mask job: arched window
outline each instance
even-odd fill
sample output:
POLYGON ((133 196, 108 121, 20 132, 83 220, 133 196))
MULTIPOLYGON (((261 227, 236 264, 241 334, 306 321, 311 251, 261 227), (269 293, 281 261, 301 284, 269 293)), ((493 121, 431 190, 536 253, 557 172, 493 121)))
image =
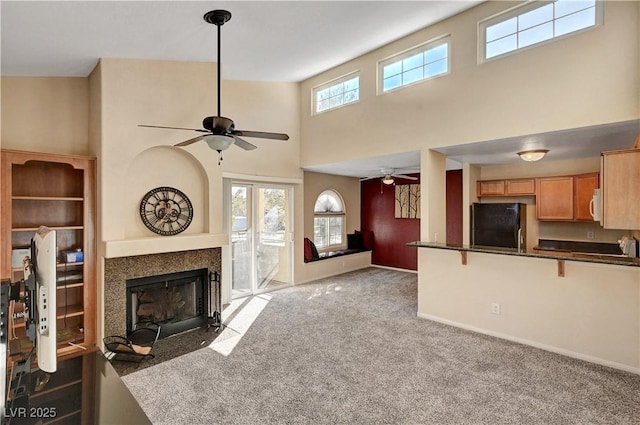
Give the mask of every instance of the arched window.
POLYGON ((318 249, 324 249, 337 248, 344 245, 345 236, 345 214, 344 205, 341 197, 335 190, 325 190, 320 194, 316 200, 314 208, 314 243, 318 249))

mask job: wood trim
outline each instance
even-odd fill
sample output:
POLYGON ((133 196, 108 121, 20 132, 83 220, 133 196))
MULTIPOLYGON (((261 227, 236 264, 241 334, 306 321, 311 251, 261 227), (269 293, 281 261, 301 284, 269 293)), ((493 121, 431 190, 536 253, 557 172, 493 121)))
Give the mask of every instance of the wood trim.
POLYGON ((557 260, 557 263, 558 277, 565 277, 565 260, 557 260))

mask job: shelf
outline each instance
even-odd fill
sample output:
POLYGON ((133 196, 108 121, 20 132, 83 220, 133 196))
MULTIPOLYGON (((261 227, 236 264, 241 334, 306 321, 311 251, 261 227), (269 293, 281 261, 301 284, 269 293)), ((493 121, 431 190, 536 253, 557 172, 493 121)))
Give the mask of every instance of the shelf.
POLYGON ((46 196, 12 196, 12 200, 40 201, 62 201, 83 202, 85 198, 79 197, 68 197, 46 196))
POLYGON ((76 266, 80 266, 84 264, 84 262, 75 262, 73 263, 57 263, 56 267, 58 268, 62 268, 76 266))
POLYGON ((79 288, 84 286, 84 282, 76 282, 72 283, 62 284, 57 285, 56 289, 58 290, 65 289, 75 288, 79 288))
POLYGON ((75 305, 69 305, 65 307, 57 307, 57 314, 56 319, 62 319, 76 316, 80 316, 84 314, 84 306, 77 304, 75 305))
MULTIPOLYGON (((70 226, 47 226, 51 229, 56 230, 83 230, 85 226, 79 225, 72 225, 70 226)), ((12 228, 12 232, 33 232, 37 231, 39 227, 23 227, 19 228, 12 228)))
POLYGON ((50 388, 46 388, 39 392, 33 392, 30 397, 35 400, 39 397, 45 396, 47 394, 56 392, 62 389, 70 387, 82 383, 82 379, 76 379, 50 388))

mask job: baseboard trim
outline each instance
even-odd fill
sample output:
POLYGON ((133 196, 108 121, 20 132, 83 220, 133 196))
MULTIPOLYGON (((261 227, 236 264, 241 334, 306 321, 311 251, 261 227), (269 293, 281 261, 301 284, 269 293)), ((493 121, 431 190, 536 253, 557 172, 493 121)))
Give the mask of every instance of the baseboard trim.
POLYGON ((396 271, 412 273, 416 274, 419 272, 416 270, 406 269, 388 266, 379 265, 371 264, 371 268, 372 267, 391 270, 396 271))
POLYGON ((419 318, 425 319, 460 328, 471 331, 495 337, 530 346, 554 353, 600 365, 640 375, 640 368, 635 367, 580 353, 526 339, 469 325, 446 319, 436 316, 420 313, 416 313, 419 318))

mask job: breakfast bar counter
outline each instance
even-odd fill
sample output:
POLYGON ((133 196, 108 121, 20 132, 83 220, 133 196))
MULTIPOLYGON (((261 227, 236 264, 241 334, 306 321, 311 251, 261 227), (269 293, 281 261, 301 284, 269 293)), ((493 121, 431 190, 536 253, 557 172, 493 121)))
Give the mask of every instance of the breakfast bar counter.
POLYGON ((407 243, 407 246, 451 250, 462 252, 475 252, 514 256, 542 258, 561 260, 618 265, 623 266, 640 267, 640 258, 633 258, 619 255, 615 255, 568 251, 562 250, 549 250, 533 249, 522 252, 518 252, 516 249, 484 246, 455 246, 442 243, 414 241, 407 243))

